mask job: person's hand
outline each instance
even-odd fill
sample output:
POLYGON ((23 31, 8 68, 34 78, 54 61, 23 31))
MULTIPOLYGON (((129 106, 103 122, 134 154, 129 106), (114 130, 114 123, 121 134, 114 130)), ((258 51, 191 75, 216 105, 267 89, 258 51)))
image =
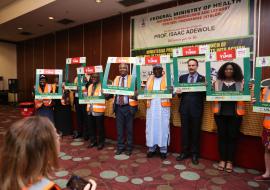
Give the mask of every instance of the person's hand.
POLYGON ((267 147, 268 151, 270 151, 270 142, 267 147))
POLYGON ((178 94, 181 94, 182 93, 181 89, 177 89, 175 92, 178 94))
POLYGON ((90 179, 89 180, 89 184, 86 185, 83 190, 95 190, 97 186, 96 182, 94 180, 90 179), (90 187, 91 185, 91 189, 90 187))
POLYGON ((250 90, 254 89, 254 85, 251 81, 249 84, 249 90, 250 90))
POLYGON ((254 98, 251 98, 252 105, 253 104, 257 103, 256 102, 256 98, 252 97, 254 98))
POLYGON ((105 94, 103 89, 101 89, 102 94, 107 95, 106 92, 105 94))

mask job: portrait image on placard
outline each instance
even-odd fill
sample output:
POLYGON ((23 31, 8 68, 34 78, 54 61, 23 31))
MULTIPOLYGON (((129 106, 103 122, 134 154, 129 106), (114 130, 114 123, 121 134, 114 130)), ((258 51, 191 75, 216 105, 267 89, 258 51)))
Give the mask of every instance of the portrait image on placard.
POLYGON ((254 112, 265 113, 270 113, 270 57, 257 57, 256 59, 255 78, 254 97, 255 95, 256 100, 255 104, 253 106, 253 110, 254 112))
POLYGON ((207 91, 207 98, 206 96, 207 101, 250 101, 251 97, 249 88, 250 78, 250 53, 248 48, 240 48, 236 49, 214 52, 212 52, 207 56, 206 67, 207 91))
MULTIPOLYGON (((214 61, 210 63, 211 69, 211 84, 214 84, 216 82, 218 75, 218 73, 223 65, 226 63, 231 62, 236 63, 240 68, 243 75, 244 75, 244 70, 243 59, 239 58, 241 59, 236 59, 228 61, 214 61)), ((243 82, 244 84, 244 79, 243 82)))
POLYGON ((137 59, 134 57, 108 57, 106 66, 102 85, 103 91, 106 94, 128 95, 134 95, 135 86, 136 74, 136 69, 134 65, 135 64, 137 59), (122 79, 121 76, 125 76, 124 81, 126 79, 122 85, 121 83, 122 79))
MULTIPOLYGON (((140 68, 140 74, 141 82, 141 86, 142 90, 145 88, 146 84, 147 81, 150 76, 153 75, 153 65, 142 65, 140 68)), ((162 73, 164 74, 162 75, 166 75, 166 64, 161 64, 161 65, 163 69, 162 73)), ((166 82, 167 84, 167 79, 166 82)))
POLYGON ((78 79, 77 76, 77 69, 81 67, 85 67, 86 65, 86 57, 75 57, 73 58, 67 58, 66 61, 65 75, 66 85, 66 89, 75 90, 77 90, 78 79))
POLYGON ((139 60, 143 60, 141 64, 137 64, 136 66, 137 78, 137 83, 138 99, 142 99, 163 98, 172 98, 172 94, 168 87, 171 87, 171 68, 170 57, 166 55, 161 55, 163 56, 156 56, 140 57, 139 60), (153 86, 149 84, 158 78, 161 79, 161 86, 159 86, 163 89, 155 90, 153 86), (157 72, 157 78, 155 77, 154 72, 157 72), (149 89, 149 88, 153 88, 154 89, 149 89))
POLYGON ((82 80, 86 77, 84 76, 90 76, 92 80, 99 80, 99 81, 96 88, 101 88, 101 87, 103 80, 103 69, 101 65, 99 66, 93 66, 81 67, 77 69, 78 83, 78 90, 79 100, 79 104, 100 103, 105 103, 105 99, 100 89, 100 94, 97 94, 99 95, 94 94, 91 96, 90 97, 88 93, 89 87, 90 86, 86 86, 85 80, 82 80))
POLYGON ((61 99, 62 97, 62 83, 63 74, 62 76, 63 71, 58 69, 37 69, 36 72, 35 91, 35 99, 61 99))
POLYGON ((204 77, 206 76, 205 63, 205 56, 194 56, 190 57, 181 57, 177 58, 178 66, 178 80, 180 76, 184 75, 189 73, 188 69, 188 65, 187 61, 191 59, 196 59, 198 62, 198 71, 197 69, 198 74, 202 75, 204 77))

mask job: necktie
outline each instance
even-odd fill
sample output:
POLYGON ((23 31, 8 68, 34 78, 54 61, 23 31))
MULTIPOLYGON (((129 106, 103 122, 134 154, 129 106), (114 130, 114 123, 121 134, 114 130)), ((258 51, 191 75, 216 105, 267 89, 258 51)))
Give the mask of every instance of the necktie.
MULTIPOLYGON (((119 105, 122 105, 120 106, 124 105, 124 96, 123 95, 119 95, 119 99, 118 99, 119 101, 119 105)), ((125 78, 123 77, 122 76, 121 85, 120 83, 121 87, 124 87, 125 86, 124 83, 125 78)))
POLYGON ((192 75, 190 76, 191 80, 190 78, 190 83, 194 83, 194 76, 192 75))

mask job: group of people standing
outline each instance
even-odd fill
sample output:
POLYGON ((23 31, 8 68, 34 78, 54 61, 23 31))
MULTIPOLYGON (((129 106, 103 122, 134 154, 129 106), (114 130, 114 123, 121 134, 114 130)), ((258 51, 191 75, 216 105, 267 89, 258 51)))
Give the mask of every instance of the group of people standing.
MULTIPOLYGON (((218 147, 220 158, 218 169, 227 172, 232 172, 236 146, 243 115, 245 114, 245 103, 241 101, 214 101, 212 109, 217 127, 218 141, 218 147)), ((179 109, 181 120, 181 138, 182 150, 176 160, 181 161, 190 157, 193 164, 199 164, 200 150, 200 136, 204 104, 206 92, 182 92, 177 89, 173 96, 177 95, 180 99, 180 105, 179 109)), ((105 94, 103 92, 99 74, 94 73, 89 80, 87 88, 87 96, 99 96, 103 93, 106 100, 113 98, 113 109, 116 117, 117 139, 117 149, 115 153, 117 155, 124 153, 129 156, 132 154, 133 146, 133 122, 135 114, 138 108, 137 91, 136 89, 133 96, 105 94), (126 131, 126 136, 123 132, 126 131)), ((148 148, 147 157, 150 158, 159 153, 161 159, 166 159, 170 140, 170 115, 171 99, 161 98, 147 99, 146 128, 146 144, 148 148)), ((239 65, 233 62, 227 62, 221 66, 217 74, 217 79, 212 85, 205 82, 205 77, 198 73, 198 69, 199 65, 197 59, 190 59, 187 61, 188 73, 179 77, 179 83, 204 83, 211 86, 216 91, 243 91, 243 74, 239 65)), ((105 104, 97 103, 85 105, 78 103, 78 99, 75 94, 75 104, 78 124, 82 129, 85 124, 89 130, 89 135, 84 136, 86 140, 90 139, 89 148, 96 147, 100 150, 104 147, 105 137, 104 120, 105 104)), ((163 90, 167 89, 166 78, 162 67, 159 63, 153 66, 153 75, 149 76, 147 80, 145 89, 148 91, 157 90, 163 90)), ((120 63, 119 66, 119 75, 114 78, 113 86, 130 87, 132 78, 128 73, 129 69, 129 64, 120 63)), ((264 145, 266 146, 265 157, 267 171, 263 178, 270 178, 269 156, 270 132, 270 120, 267 114, 264 123, 264 145)), ((42 76, 40 79, 40 88, 43 93, 50 89, 42 84, 42 76)), ((269 102, 269 87, 261 98, 269 102)), ((45 114, 39 109, 36 110, 38 114, 50 117, 47 113, 45 114)), ((76 133, 75 138, 82 135, 81 133, 76 133)), ((44 103, 42 108, 47 106, 44 103)), ((64 120, 60 119, 60 123, 64 120)), ((56 117, 55 121, 59 120, 56 117)), ((61 104, 61 107, 65 105, 61 104)))

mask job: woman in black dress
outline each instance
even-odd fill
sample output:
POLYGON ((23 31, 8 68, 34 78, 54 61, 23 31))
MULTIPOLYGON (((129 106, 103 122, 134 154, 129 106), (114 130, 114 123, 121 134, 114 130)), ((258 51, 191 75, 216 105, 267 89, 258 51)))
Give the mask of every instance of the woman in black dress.
MULTIPOLYGON (((215 101, 213 106, 214 118, 217 126, 218 136, 218 145, 219 149, 220 161, 218 167, 219 170, 224 170, 230 173, 233 169, 233 163, 236 145, 237 140, 240 129, 240 126, 242 121, 242 117, 245 113, 244 102, 238 101, 223 101, 219 102, 215 101)), ((240 66, 233 62, 227 62, 221 66, 217 74, 217 79, 214 84, 214 91, 243 91, 243 74, 240 66)))

